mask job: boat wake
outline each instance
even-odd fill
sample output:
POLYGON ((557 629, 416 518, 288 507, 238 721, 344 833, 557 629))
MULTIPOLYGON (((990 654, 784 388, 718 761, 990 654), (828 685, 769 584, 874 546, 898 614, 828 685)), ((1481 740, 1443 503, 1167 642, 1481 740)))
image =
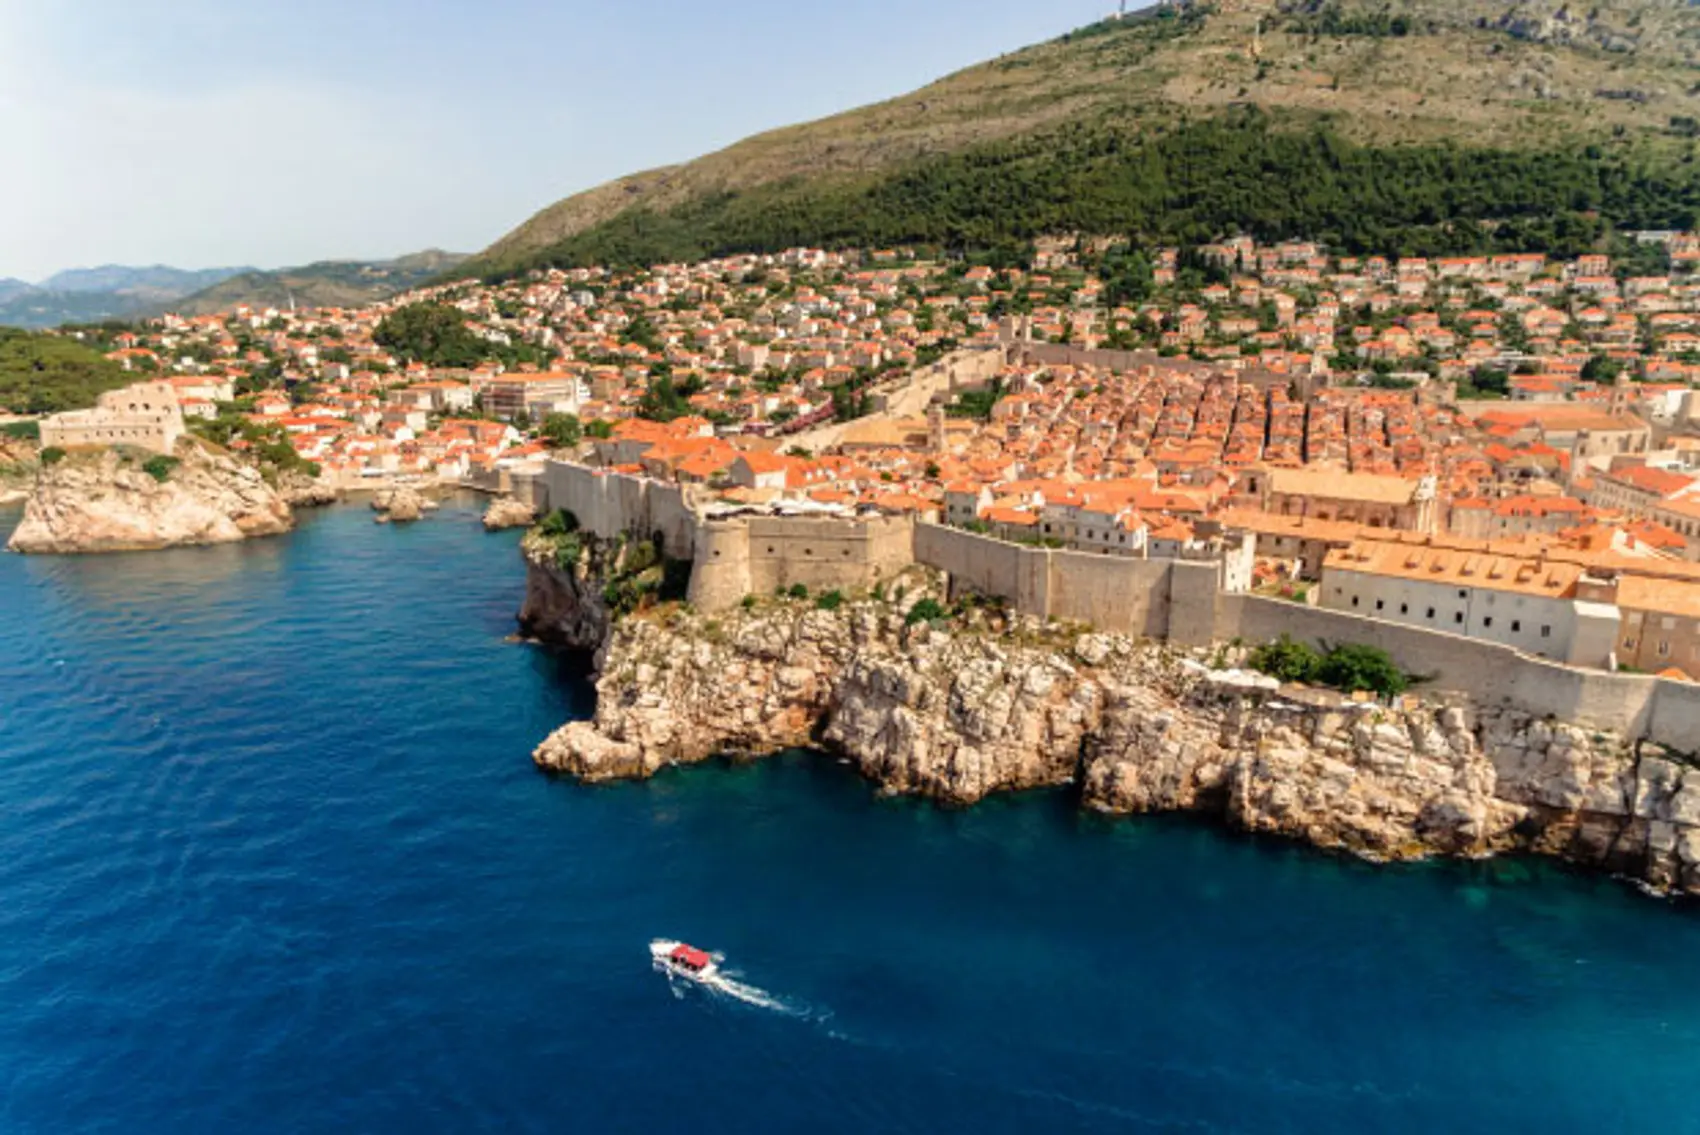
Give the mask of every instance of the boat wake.
POLYGON ((710 971, 694 976, 683 976, 667 965, 665 960, 681 942, 656 938, 650 945, 654 967, 667 975, 676 996, 684 996, 684 986, 696 986, 753 1007, 804 1019, 812 1015, 808 1009, 785 1000, 755 986, 739 980, 721 968, 724 961, 723 955, 713 954, 714 967, 710 971))

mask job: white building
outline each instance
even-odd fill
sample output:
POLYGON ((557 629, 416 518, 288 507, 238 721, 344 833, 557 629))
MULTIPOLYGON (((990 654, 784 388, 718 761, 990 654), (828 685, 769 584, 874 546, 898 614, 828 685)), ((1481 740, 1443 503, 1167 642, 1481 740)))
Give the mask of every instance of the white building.
POLYGON ((1591 582, 1580 564, 1510 553, 1489 543, 1364 539, 1329 553, 1323 565, 1320 604, 1323 608, 1492 642, 1565 663, 1601 668, 1609 668, 1621 615, 1615 604, 1585 599, 1578 594, 1591 582))

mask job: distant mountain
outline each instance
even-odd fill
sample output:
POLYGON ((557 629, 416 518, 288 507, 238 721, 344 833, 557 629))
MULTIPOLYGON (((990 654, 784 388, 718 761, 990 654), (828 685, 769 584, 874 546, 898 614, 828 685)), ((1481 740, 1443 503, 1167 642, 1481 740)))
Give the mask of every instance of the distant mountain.
POLYGON ((433 249, 390 260, 376 262, 332 261, 273 271, 253 271, 234 276, 170 305, 171 310, 182 315, 200 315, 228 311, 239 306, 285 310, 293 304, 298 307, 355 307, 379 301, 424 284, 460 266, 468 257, 433 249))
POLYGON ((190 271, 163 266, 135 267, 112 265, 63 271, 36 286, 16 279, 0 279, 0 326, 42 330, 66 324, 145 319, 171 311, 186 315, 210 314, 244 305, 263 307, 355 306, 380 300, 418 286, 452 270, 467 259, 465 255, 429 250, 383 262, 334 261, 272 271, 249 268, 224 268, 190 271))
POLYGON ((13 279, 0 280, 0 325, 35 329, 55 327, 67 323, 86 323, 137 318, 159 313, 167 305, 251 268, 220 268, 192 271, 163 266, 135 267, 108 265, 63 271, 36 285, 13 279))
POLYGON ((81 292, 51 291, 27 285, 15 290, 0 283, 0 326, 30 329, 47 329, 70 323, 87 323, 131 319, 155 311, 164 300, 156 295, 140 295, 111 292, 81 292))
POLYGON ((60 272, 36 285, 41 289, 54 292, 89 293, 156 294, 165 299, 190 295, 236 275, 257 270, 249 266, 218 268, 190 271, 159 265, 144 267, 105 265, 100 267, 72 269, 60 272))
POLYGON ((1700 136, 1700 5, 1688 0, 1170 0, 955 73, 911 94, 821 120, 765 133, 694 161, 640 173, 566 199, 542 211, 461 269, 468 274, 507 275, 536 267, 599 263, 651 263, 800 245, 1006 247, 1049 233, 1090 232, 1182 244, 1235 232, 1326 239, 1338 247, 1388 252, 1530 246, 1572 249, 1593 245, 1606 228, 1685 227, 1700 210, 1695 138, 1700 136))

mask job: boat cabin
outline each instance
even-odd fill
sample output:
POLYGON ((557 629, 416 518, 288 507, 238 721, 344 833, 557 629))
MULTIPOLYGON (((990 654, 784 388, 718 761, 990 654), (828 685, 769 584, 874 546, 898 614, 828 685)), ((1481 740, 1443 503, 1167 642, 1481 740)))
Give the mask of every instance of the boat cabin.
POLYGON ((705 952, 686 945, 681 945, 674 948, 669 956, 670 961, 675 965, 693 972, 700 972, 708 966, 711 960, 710 956, 705 952))

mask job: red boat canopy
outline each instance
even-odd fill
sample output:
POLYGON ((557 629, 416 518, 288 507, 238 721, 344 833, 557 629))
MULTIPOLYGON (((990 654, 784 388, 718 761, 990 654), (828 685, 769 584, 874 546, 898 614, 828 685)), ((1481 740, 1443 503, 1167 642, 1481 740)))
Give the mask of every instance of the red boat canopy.
POLYGON ((711 960, 710 956, 705 952, 686 945, 681 945, 674 948, 670 955, 672 960, 696 969, 704 968, 711 960))

